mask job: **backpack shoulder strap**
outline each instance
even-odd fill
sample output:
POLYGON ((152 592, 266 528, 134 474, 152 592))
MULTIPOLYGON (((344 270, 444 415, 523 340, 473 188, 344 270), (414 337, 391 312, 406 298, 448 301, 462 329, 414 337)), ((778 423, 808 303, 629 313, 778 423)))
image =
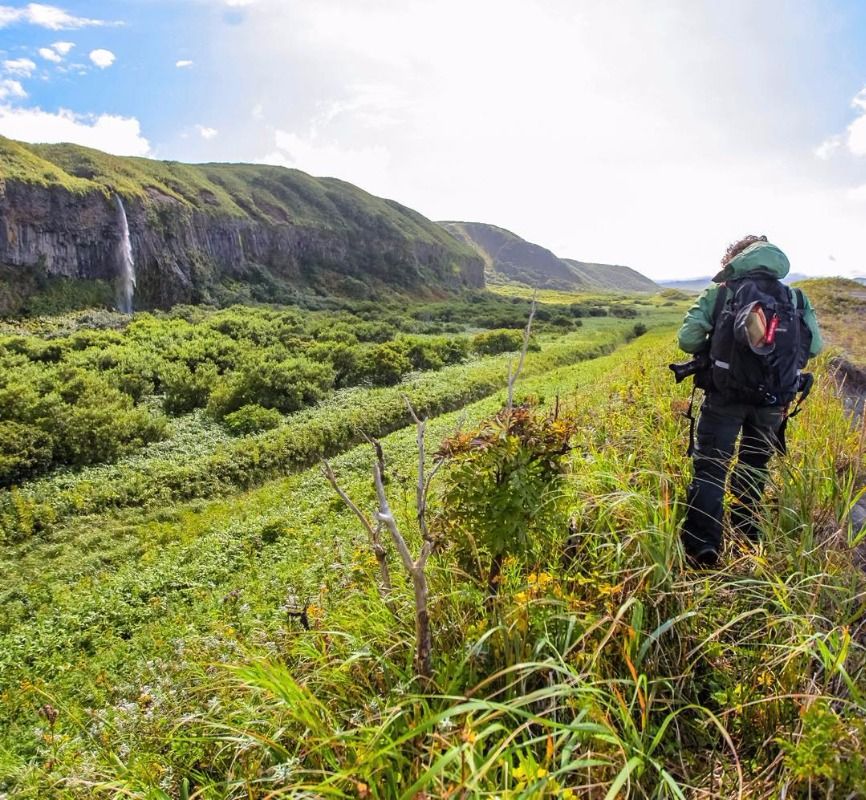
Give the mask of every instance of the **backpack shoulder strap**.
POLYGON ((805 310, 805 301, 803 293, 801 289, 797 288, 793 290, 795 298, 795 309, 800 310, 805 310))
POLYGON ((727 283, 724 282, 719 285, 719 289, 716 295, 711 321, 714 329, 716 325, 726 302, 728 293, 728 288, 727 283))

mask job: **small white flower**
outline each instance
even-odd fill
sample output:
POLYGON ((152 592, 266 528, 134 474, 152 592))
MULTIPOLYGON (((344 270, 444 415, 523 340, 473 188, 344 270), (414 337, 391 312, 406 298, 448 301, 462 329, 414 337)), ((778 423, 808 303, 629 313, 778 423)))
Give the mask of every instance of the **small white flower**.
POLYGON ((283 782, 286 781, 294 775, 300 763, 298 758, 292 757, 285 761, 273 766, 270 771, 272 776, 275 781, 283 782))

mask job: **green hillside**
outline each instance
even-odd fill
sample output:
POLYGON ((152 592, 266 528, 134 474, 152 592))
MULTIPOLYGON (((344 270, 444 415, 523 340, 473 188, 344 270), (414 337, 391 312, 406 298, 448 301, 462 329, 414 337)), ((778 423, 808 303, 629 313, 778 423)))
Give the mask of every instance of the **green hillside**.
POLYGON ((584 262, 566 258, 562 259, 573 268, 577 274, 591 286, 604 290, 630 292, 655 293, 661 288, 654 282, 636 270, 626 266, 584 262))
POLYGON ((578 261, 559 257, 544 247, 525 240, 508 230, 484 223, 444 221, 438 223, 455 237, 474 249, 484 260, 488 280, 494 283, 504 280, 519 282, 532 287, 566 290, 585 290, 593 292, 656 292, 660 289, 654 282, 629 267, 578 261))
POLYGON ((189 164, 145 158, 114 156, 98 150, 70 144, 27 144, 0 137, 0 180, 15 181, 38 186, 63 188, 75 194, 84 194, 97 191, 109 196, 119 194, 126 199, 151 200, 169 198, 187 207, 210 215, 235 217, 259 221, 338 228, 343 227, 364 216, 374 217, 382 227, 391 227, 422 242, 435 242, 453 248, 453 241, 440 228, 416 212, 394 201, 376 197, 349 183, 335 178, 317 178, 295 169, 260 164, 189 164))
POLYGON ((300 291, 370 297, 385 290, 431 295, 483 285, 483 269, 479 255, 420 214, 392 200, 376 197, 349 183, 333 178, 316 178, 294 169, 256 164, 191 164, 111 155, 75 145, 29 145, 0 137, 0 211, 6 224, 0 241, 0 314, 35 313, 67 298, 71 307, 111 303, 119 230, 115 196, 122 198, 128 220, 138 280, 137 307, 169 306, 181 302, 292 301, 300 291))

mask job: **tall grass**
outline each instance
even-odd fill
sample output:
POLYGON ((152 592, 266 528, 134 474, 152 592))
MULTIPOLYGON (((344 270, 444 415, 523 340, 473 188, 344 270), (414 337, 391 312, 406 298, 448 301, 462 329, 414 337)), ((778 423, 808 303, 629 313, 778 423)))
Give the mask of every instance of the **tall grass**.
MULTIPOLYGON (((652 366, 632 365, 606 377, 571 410, 580 428, 566 499, 572 521, 568 558, 563 558, 569 526, 559 518, 531 566, 506 560, 501 589, 492 612, 481 588, 458 572, 444 552, 432 577, 436 691, 422 693, 412 682, 409 589, 398 591, 402 605, 393 621, 371 590, 357 590, 333 604, 320 628, 298 634, 281 660, 255 659, 224 677, 238 701, 227 719, 204 718, 198 735, 214 755, 208 777, 198 784, 201 797, 601 797, 677 798, 706 797, 858 797, 866 795, 866 581, 853 559, 864 534, 846 521, 862 485, 863 431, 844 416, 831 380, 823 376, 804 413, 790 424, 790 456, 775 466, 760 517, 766 536, 757 548, 728 534, 722 569, 698 573, 685 570, 677 541, 687 475, 681 393, 666 384, 663 350, 652 366)), ((407 525, 413 514, 408 493, 403 513, 407 525)))
MULTIPOLYGON (((124 516, 115 524, 137 526, 136 555, 98 573, 75 564, 68 584, 51 554, 76 543, 49 542, 22 566, 50 577, 50 594, 7 600, 30 608, 30 622, 3 621, 1 713, 22 719, 0 747, 0 790, 21 798, 510 797, 600 798, 859 797, 866 793, 864 576, 854 562, 863 537, 846 518, 862 484, 863 429, 846 420, 829 377, 823 376, 802 414, 789 425, 789 457, 775 462, 760 520, 767 536, 757 550, 729 535, 720 570, 694 574, 683 567, 678 539, 690 466, 685 456, 684 389, 672 387, 664 365, 672 356, 663 337, 649 334, 614 356, 532 378, 522 387, 574 417, 578 432, 561 506, 527 562, 505 560, 498 598, 491 608, 484 588, 459 571, 448 548, 433 558, 430 573, 435 685, 423 691, 413 680, 412 587, 396 579, 391 613, 375 591, 376 564, 356 525, 317 472, 302 473, 242 496, 147 518, 124 516), (286 613, 309 600, 309 631, 286 613), (54 728, 34 711, 46 703, 60 711, 54 728)), ((383 440, 392 480, 387 490, 402 530, 410 532, 415 518, 412 430, 383 440)), ((341 482, 361 504, 372 504, 371 454, 361 448, 333 461, 341 482)), ((493 399, 430 422, 428 452, 458 424, 473 426, 497 407, 493 399)), ((82 540, 96 554, 100 535, 82 540)), ((96 525, 113 532, 111 519, 100 517, 96 525)), ((67 532, 78 537, 93 519, 67 532)))

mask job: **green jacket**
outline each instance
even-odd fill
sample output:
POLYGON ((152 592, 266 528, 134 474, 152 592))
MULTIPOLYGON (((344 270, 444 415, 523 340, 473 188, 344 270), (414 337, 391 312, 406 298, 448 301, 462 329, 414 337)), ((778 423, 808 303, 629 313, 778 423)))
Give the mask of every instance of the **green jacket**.
MULTIPOLYGON (((712 317, 717 295, 721 288, 720 283, 727 280, 741 278, 752 272, 769 273, 780 279, 788 274, 790 267, 788 259, 780 249, 771 243, 758 242, 751 245, 729 262, 727 266, 711 279, 715 282, 705 289, 688 311, 678 334, 678 343, 680 348, 690 354, 700 353, 708 348, 709 336, 713 329, 712 317)), ((813 307, 804 294, 804 320, 813 335, 809 356, 813 357, 823 350, 823 342, 813 307)), ((796 304, 796 298, 792 289, 792 299, 796 304)))

